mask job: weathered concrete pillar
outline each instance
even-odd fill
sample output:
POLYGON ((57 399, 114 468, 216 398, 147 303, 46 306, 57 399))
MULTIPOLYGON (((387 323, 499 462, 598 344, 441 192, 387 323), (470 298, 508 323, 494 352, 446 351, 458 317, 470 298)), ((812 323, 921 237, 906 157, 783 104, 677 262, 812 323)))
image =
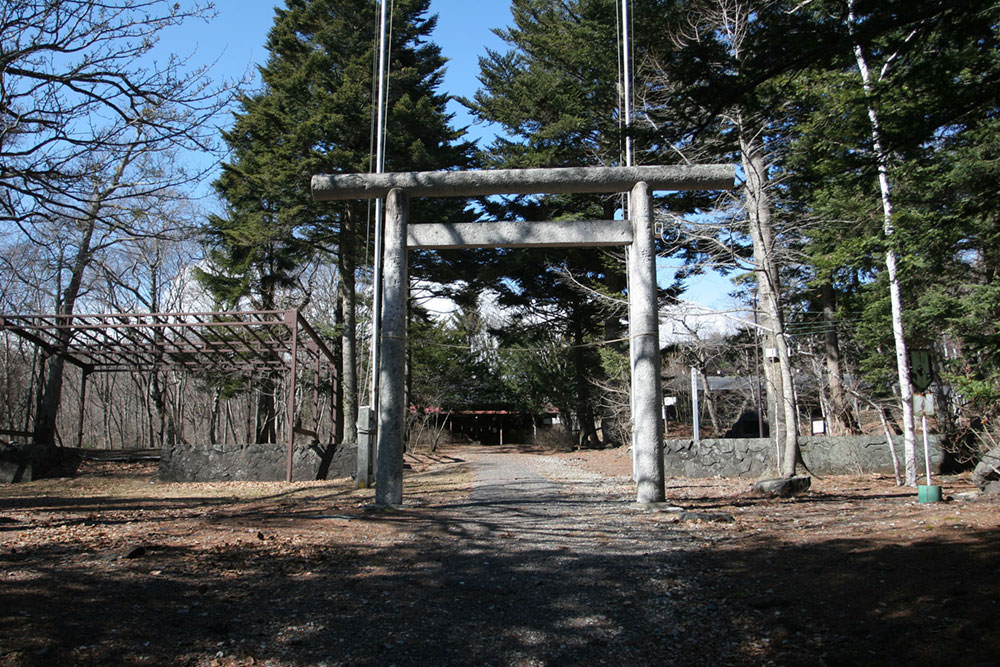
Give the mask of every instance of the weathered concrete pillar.
POLYGON ((359 407, 357 429, 356 485, 360 489, 372 487, 372 456, 373 448, 372 438, 375 431, 374 424, 375 415, 372 408, 368 405, 359 407))
POLYGON ((379 371, 380 393, 377 438, 376 489, 375 499, 378 505, 399 505, 402 501, 402 481, 405 420, 405 374, 406 314, 409 284, 408 279, 407 254, 408 194, 403 190, 393 189, 388 192, 385 217, 382 322, 380 342, 381 348, 379 371))
POLYGON ((655 248, 652 233, 652 205, 650 189, 645 182, 639 182, 631 190, 631 219, 633 227, 633 241, 628 250, 629 268, 629 309, 632 392, 633 396, 632 445, 634 449, 638 503, 662 502, 665 498, 663 447, 663 433, 661 407, 662 395, 660 373, 655 248))

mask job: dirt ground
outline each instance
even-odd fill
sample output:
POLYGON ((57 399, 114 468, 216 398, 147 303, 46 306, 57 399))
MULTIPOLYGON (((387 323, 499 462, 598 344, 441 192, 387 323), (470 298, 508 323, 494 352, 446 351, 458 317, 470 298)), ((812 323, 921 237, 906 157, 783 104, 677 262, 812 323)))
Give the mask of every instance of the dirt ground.
POLYGON ((751 494, 749 480, 668 478, 667 500, 679 510, 649 511, 632 505, 631 462, 627 450, 556 452, 513 447, 451 447, 433 455, 408 456, 403 508, 373 507, 373 491, 353 489, 350 480, 297 483, 159 483, 154 464, 87 462, 74 476, 0 487, 0 665, 593 665, 646 664, 701 665, 1000 665, 1000 501, 980 498, 966 476, 942 477, 946 502, 920 505, 915 492, 884 477, 814 478, 810 492, 793 499, 762 499, 751 494))

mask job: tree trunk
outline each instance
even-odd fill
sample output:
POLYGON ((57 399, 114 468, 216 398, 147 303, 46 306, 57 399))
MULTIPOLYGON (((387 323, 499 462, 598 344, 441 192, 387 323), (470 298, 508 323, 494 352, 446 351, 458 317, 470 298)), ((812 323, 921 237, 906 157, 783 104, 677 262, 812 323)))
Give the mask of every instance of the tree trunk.
POLYGON ((357 428, 359 395, 358 391, 356 319, 355 250, 355 228, 352 211, 348 211, 345 217, 345 224, 341 234, 341 244, 339 260, 339 283, 340 301, 343 313, 343 331, 341 339, 341 375, 338 379, 342 398, 341 413, 332 417, 342 430, 342 437, 345 444, 354 445, 357 441, 357 428))
POLYGON ((709 386, 708 375, 703 367, 700 371, 703 388, 703 394, 707 411, 708 411, 713 430, 713 437, 720 437, 721 432, 719 422, 716 402, 714 395, 709 386))
POLYGON ((270 375, 266 375, 260 380, 257 401, 257 413, 255 432, 255 443, 277 443, 277 430, 276 426, 277 412, 275 407, 276 403, 276 380, 270 375))
POLYGON ((582 447, 596 439, 596 432, 593 413, 590 402, 590 385, 586 371, 586 361, 583 347, 584 339, 583 322, 578 313, 574 313, 571 325, 574 345, 572 356, 573 360, 576 389, 576 412, 580 431, 577 443, 577 447, 582 447))
MULTIPOLYGON (((79 222, 80 238, 72 265, 69 282, 59 296, 55 311, 61 315, 72 315, 75 311, 75 303, 80 293, 84 276, 93 258, 92 241, 105 199, 113 195, 120 185, 125 170, 134 158, 134 151, 138 147, 132 147, 123 156, 107 186, 102 190, 95 190, 89 209, 79 222)), ((41 393, 38 398, 33 440, 36 444, 51 445, 55 442, 56 420, 60 404, 65 363, 64 355, 70 341, 72 318, 65 318, 64 323, 68 326, 56 332, 56 353, 48 359, 45 382, 40 387, 41 393)))
MULTIPOLYGON (((209 444, 219 443, 218 433, 219 433, 218 425, 221 414, 221 390, 217 387, 213 390, 212 405, 208 430, 208 440, 209 444)), ((225 436, 223 428, 223 438, 225 436)))
POLYGON ((829 399, 829 408, 828 415, 832 435, 847 435, 855 432, 857 423, 848 406, 842 380, 843 376, 838 334, 835 326, 834 317, 836 305, 835 293, 831 284, 827 283, 822 286, 821 296, 825 326, 824 342, 825 362, 829 399))
POLYGON ((247 392, 246 423, 246 444, 254 444, 254 439, 256 435, 254 426, 256 422, 256 409, 257 403, 254 399, 254 392, 251 384, 247 392))
MULTIPOLYGON (((257 398, 257 405, 254 435, 255 443, 277 443, 277 410, 276 403, 277 379, 271 371, 265 371, 263 376, 259 382, 257 398)), ((261 292, 260 296, 262 310, 271 311, 276 309, 276 302, 275 285, 271 282, 262 282, 261 292)))
MULTIPOLYGON (((60 404, 65 364, 65 354, 71 338, 72 317, 60 321, 66 326, 54 332, 57 344, 55 353, 45 362, 45 381, 40 387, 41 393, 38 399, 34 428, 34 444, 51 445, 55 443, 56 420, 60 404)), ((84 273, 91 262, 91 244, 100 207, 99 201, 94 201, 88 216, 84 221, 80 240, 71 270, 70 280, 60 295, 56 310, 59 315, 72 315, 81 289, 84 273)))
MULTIPOLYGON (((888 173, 888 156, 883 147, 882 131, 878 113, 872 101, 873 97, 870 72, 860 43, 854 39, 853 49, 864 91, 869 102, 867 108, 873 149, 877 160, 878 181, 883 212, 883 232, 887 241, 886 262, 890 296, 895 353, 903 423, 905 479, 907 485, 916 486, 917 482, 912 386, 910 382, 910 370, 902 316, 902 304, 896 254, 891 242, 894 232, 892 196, 888 173)), ((850 34, 854 37, 856 23, 853 0, 848 0, 848 26, 850 34)))
POLYGON ((742 119, 738 117, 737 126, 739 131, 743 167, 746 176, 744 204, 747 213, 752 240, 758 291, 758 306, 761 311, 761 324, 769 333, 764 339, 774 345, 777 358, 777 369, 765 359, 769 406, 775 406, 770 415, 773 433, 780 453, 779 469, 782 476, 794 477, 799 456, 796 402, 790 364, 790 358, 785 336, 781 311, 779 275, 775 255, 775 244, 770 199, 766 188, 768 176, 762 146, 747 138, 742 119), (779 412, 782 417, 779 429, 777 419, 779 412))

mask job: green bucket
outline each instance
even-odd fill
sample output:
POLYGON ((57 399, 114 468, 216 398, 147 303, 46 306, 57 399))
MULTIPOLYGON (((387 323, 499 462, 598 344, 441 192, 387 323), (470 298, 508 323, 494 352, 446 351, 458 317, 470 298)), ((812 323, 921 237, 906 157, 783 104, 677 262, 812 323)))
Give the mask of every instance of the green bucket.
POLYGON ((940 502, 942 499, 942 487, 937 485, 918 485, 918 498, 920 503, 931 503, 940 502))

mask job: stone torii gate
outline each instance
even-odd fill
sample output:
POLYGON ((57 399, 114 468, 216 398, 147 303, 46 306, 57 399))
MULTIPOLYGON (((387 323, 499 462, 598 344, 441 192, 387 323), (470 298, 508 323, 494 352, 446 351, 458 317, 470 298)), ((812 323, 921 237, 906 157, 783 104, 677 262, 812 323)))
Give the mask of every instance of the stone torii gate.
POLYGON ((632 387, 632 445, 634 449, 638 504, 657 503, 665 500, 659 340, 652 197, 655 190, 719 190, 732 188, 735 174, 731 165, 704 165, 411 172, 374 174, 313 175, 312 192, 315 201, 386 198, 385 245, 382 300, 383 308, 379 378, 381 390, 377 431, 376 504, 391 505, 401 504, 404 441, 406 308, 409 285, 407 262, 407 248, 539 247, 578 246, 628 246, 630 363, 632 387), (614 193, 631 192, 630 221, 425 223, 409 224, 409 197, 466 197, 512 194, 614 193))

